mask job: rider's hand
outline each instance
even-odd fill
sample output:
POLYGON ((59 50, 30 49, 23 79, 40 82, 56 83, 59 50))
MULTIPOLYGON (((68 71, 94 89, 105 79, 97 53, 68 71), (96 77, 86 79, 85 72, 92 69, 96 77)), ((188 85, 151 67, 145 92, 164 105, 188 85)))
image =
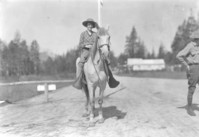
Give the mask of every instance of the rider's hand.
POLYGON ((91 46, 93 45, 87 45, 84 47, 89 48, 93 47, 91 46))

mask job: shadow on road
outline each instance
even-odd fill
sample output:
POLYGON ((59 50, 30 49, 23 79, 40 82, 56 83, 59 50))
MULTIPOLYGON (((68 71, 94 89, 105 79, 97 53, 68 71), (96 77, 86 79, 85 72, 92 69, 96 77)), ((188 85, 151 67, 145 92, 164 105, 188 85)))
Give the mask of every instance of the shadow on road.
MULTIPOLYGON (((121 112, 123 111, 118 110, 116 106, 110 106, 108 107, 103 107, 103 115, 105 119, 114 118, 120 119, 124 119, 124 117, 125 117, 127 113, 125 112, 121 112)), ((98 107, 96 110, 97 114, 99 110, 99 109, 98 107)))
MULTIPOLYGON (((192 107, 193 111, 199 111, 199 107, 198 106, 199 104, 192 104, 192 107)), ((176 108, 181 109, 186 109, 184 110, 188 111, 188 106, 186 104, 185 106, 179 107, 176 108)))

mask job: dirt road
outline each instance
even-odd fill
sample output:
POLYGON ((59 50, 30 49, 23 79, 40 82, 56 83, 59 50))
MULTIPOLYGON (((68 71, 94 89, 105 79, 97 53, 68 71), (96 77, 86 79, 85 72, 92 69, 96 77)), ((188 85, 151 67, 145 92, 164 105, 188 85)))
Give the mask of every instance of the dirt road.
MULTIPOLYGON (((96 123, 96 127, 89 127, 87 119, 82 117, 85 98, 81 91, 79 91, 70 86, 50 94, 50 102, 45 104, 43 95, 30 99, 18 102, 12 105, 0 106, 0 136, 3 137, 11 136, 22 137, 85 137, 160 137, 194 137, 199 136, 199 89, 197 89, 194 95, 194 105, 193 105, 196 116, 192 117, 187 114, 186 109, 187 81, 185 80, 176 80, 154 79, 138 78, 116 77, 127 87, 124 89, 112 89, 106 88, 103 107, 105 122, 101 124, 96 123)), ((97 103, 95 107, 99 107, 97 103)))

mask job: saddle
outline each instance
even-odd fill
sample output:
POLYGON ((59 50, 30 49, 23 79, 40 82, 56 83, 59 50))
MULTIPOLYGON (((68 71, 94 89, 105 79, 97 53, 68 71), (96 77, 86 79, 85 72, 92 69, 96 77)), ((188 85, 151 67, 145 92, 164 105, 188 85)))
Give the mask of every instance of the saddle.
MULTIPOLYGON (((108 81, 107 81, 109 85, 110 88, 114 88, 118 86, 120 82, 116 80, 113 76, 111 71, 110 70, 108 66, 107 60, 102 60, 103 62, 104 69, 106 74, 108 77, 108 81)), ((82 70, 84 69, 82 69, 78 78, 74 81, 73 86, 74 88, 78 89, 82 89, 84 84, 88 84, 87 83, 84 71, 82 70)))

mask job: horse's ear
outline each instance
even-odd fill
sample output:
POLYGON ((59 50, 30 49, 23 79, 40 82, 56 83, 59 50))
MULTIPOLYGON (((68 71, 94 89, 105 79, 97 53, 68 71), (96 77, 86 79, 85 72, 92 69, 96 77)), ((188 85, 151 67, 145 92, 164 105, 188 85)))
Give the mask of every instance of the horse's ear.
POLYGON ((109 31, 110 27, 109 23, 108 25, 107 23, 106 30, 109 31))

